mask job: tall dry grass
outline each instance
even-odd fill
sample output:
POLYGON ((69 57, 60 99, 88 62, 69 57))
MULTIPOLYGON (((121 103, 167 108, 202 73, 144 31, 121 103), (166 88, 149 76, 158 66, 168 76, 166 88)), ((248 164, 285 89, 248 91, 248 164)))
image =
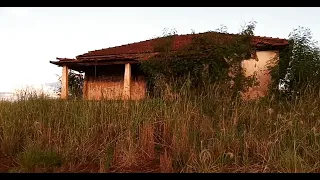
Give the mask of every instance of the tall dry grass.
POLYGON ((75 171, 79 166, 88 167, 94 164, 98 169, 87 170, 94 172, 124 171, 197 172, 320 172, 320 96, 319 92, 311 91, 302 92, 298 99, 280 101, 272 97, 267 97, 257 101, 243 101, 239 99, 233 99, 230 93, 216 84, 205 88, 195 95, 185 89, 181 90, 173 101, 159 98, 128 102, 125 104, 121 101, 95 101, 73 100, 66 101, 43 98, 21 98, 14 102, 0 102, 0 151, 3 156, 11 156, 16 158, 19 166, 17 171, 28 172, 41 171, 60 171, 62 166, 66 171, 75 171))

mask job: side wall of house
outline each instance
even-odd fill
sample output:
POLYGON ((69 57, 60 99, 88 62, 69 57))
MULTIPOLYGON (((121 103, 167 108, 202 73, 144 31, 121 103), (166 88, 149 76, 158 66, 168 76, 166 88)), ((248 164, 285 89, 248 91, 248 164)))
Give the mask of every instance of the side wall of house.
MULTIPOLYGON (((124 73, 125 65, 111 65, 109 66, 102 66, 90 67, 85 73, 84 92, 84 98, 90 100, 102 100, 100 99, 113 100, 122 99, 123 88, 124 80, 124 73)), ((131 65, 132 71, 131 69, 132 76, 130 89, 131 95, 131 100, 136 100, 144 98, 146 94, 146 88, 145 90, 146 84, 145 79, 143 75, 139 70, 137 65, 131 65)))
POLYGON ((256 54, 256 58, 254 59, 245 60, 242 62, 242 66, 245 70, 245 74, 246 76, 250 76, 256 74, 257 80, 259 84, 255 86, 250 87, 247 91, 242 93, 243 97, 246 99, 253 99, 258 97, 262 97, 268 94, 269 87, 268 87, 271 81, 271 76, 267 68, 268 63, 271 59, 275 59, 276 61, 274 62, 278 62, 278 55, 279 51, 275 50, 271 50, 269 51, 257 51, 256 54))

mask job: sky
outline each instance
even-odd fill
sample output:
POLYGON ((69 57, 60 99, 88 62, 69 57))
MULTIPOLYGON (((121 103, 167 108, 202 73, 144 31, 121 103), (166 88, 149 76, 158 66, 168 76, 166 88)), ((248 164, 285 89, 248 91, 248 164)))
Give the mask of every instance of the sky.
POLYGON ((241 25, 250 21, 257 21, 255 35, 272 37, 287 38, 290 32, 299 26, 307 27, 311 29, 315 40, 320 41, 320 25, 317 20, 320 16, 320 7, 292 7, 288 8, 278 7, 224 7, 143 7, 139 8, 135 7, 67 7, 0 7, 0 92, 12 92, 17 89, 29 86, 37 88, 56 82, 63 69, 48 62, 59 58, 74 58, 78 55, 94 50, 146 40, 161 35, 164 28, 174 29, 180 34, 188 34, 193 30, 197 33, 218 29, 222 24, 227 27, 229 33, 236 33, 240 31, 241 25))

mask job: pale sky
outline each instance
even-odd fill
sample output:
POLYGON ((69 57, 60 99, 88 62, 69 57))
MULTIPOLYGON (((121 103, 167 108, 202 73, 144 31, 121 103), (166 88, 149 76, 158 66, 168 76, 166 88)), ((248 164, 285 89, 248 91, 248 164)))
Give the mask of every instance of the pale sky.
POLYGON ((57 74, 61 75, 61 68, 48 62, 59 57, 73 58, 88 51, 146 40, 156 36, 160 36, 164 28, 175 28, 179 34, 191 33, 192 28, 197 33, 219 28, 221 24, 226 25, 229 33, 237 33, 245 22, 253 20, 257 22, 255 35, 283 38, 287 38, 289 33, 295 28, 302 26, 310 28, 313 33, 314 39, 320 41, 320 24, 317 20, 320 16, 320 8, 316 7, 305 8, 299 7, 284 8, 276 7, 253 7, 247 8, 235 7, 231 8, 209 7, 178 7, 174 8, 166 7, 148 7, 138 8, 134 7, 120 8, 107 7, 95 8, 70 8, 56 7, 48 8, 38 7, 34 8, 18 7, 0 7, 0 14, 0 92, 9 92, 21 86, 33 86, 37 87, 43 84, 57 81, 57 74))

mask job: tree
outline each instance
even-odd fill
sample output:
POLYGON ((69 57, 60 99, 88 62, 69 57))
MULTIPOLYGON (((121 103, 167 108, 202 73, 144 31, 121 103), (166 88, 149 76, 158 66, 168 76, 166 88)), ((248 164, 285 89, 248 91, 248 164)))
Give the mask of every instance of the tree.
POLYGON ((310 87, 319 88, 319 84, 320 76, 319 72, 320 68, 320 51, 318 46, 317 41, 313 40, 312 34, 310 29, 300 26, 293 30, 289 35, 289 47, 280 53, 280 63, 276 66, 271 69, 272 74, 275 84, 277 84, 277 89, 281 92, 292 94, 293 93, 303 89, 303 88, 310 87))
POLYGON ((314 85, 318 84, 318 80, 320 80, 319 72, 320 64, 320 52, 316 41, 313 39, 311 31, 309 28, 299 27, 298 29, 294 29, 289 36, 289 40, 292 40, 292 51, 290 64, 291 68, 293 84, 293 89, 300 88, 307 85, 314 85))

